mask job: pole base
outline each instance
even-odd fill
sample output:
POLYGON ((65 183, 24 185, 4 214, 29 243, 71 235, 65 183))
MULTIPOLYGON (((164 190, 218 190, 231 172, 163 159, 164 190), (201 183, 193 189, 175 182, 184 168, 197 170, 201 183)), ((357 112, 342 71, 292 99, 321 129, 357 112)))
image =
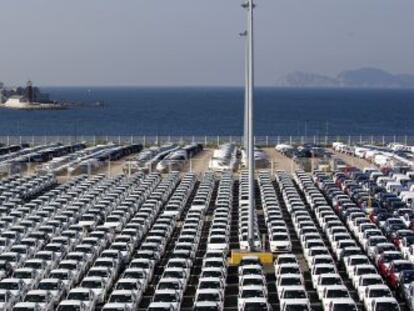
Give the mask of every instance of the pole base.
POLYGON ((241 260, 245 257, 254 256, 258 257, 263 266, 269 266, 273 265, 273 254, 270 252, 255 252, 239 250, 232 250, 231 253, 229 260, 229 265, 233 266, 237 266, 240 265, 241 260))

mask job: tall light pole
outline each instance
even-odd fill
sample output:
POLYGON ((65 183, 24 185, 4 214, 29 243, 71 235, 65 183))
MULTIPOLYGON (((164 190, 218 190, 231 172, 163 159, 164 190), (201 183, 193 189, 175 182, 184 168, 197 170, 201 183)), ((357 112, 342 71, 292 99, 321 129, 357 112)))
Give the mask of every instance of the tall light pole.
POLYGON ((248 1, 242 6, 247 9, 247 21, 248 25, 247 30, 247 45, 246 49, 247 54, 246 59, 246 76, 245 105, 248 104, 245 108, 245 122, 247 122, 247 146, 246 150, 247 156, 248 179, 249 195, 249 217, 248 236, 248 240, 250 251, 254 251, 255 249, 254 243, 255 237, 254 227, 255 221, 255 170, 254 147, 253 116, 254 67, 254 13, 253 15, 254 5, 253 0, 246 0, 248 1))

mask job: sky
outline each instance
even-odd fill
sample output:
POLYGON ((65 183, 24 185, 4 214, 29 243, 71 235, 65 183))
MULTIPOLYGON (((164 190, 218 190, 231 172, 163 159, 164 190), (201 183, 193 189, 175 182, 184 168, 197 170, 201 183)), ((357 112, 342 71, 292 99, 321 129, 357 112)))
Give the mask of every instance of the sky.
MULTIPOLYGON (((243 84, 244 41, 238 34, 245 30, 246 15, 239 0, 84 0, 0 0, 0 80, 9 85, 22 85, 29 79, 42 86, 238 86, 243 84)), ((414 73, 414 0, 256 0, 255 21, 255 37, 256 85, 273 86, 278 78, 293 71, 301 71, 335 75, 342 70, 363 67, 377 67, 395 73, 414 73)))

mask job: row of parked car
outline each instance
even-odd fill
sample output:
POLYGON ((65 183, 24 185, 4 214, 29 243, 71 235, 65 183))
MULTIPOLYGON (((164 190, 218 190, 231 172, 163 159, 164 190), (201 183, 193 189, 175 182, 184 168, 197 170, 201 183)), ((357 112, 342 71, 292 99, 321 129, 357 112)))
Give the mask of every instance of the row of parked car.
POLYGON ((230 229, 232 216, 231 213, 233 201, 233 195, 232 195, 234 184, 233 176, 231 173, 225 172, 221 178, 217 193, 214 212, 209 231, 207 245, 207 251, 219 251, 226 255, 227 255, 230 250, 230 229))
MULTIPOLYGON (((332 252, 336 258, 337 263, 344 266, 347 278, 350 280, 353 288, 357 294, 359 301, 363 303, 366 311, 377 310, 399 310, 399 305, 388 286, 383 281, 377 269, 371 260, 352 236, 352 232, 334 211, 317 186, 315 185, 311 175, 298 171, 295 175, 296 181, 305 194, 306 200, 312 211, 320 227, 326 235, 331 248, 332 252)), ((314 278, 313 271, 312 272, 312 278, 314 278)), ((331 186, 335 186, 332 182, 331 186)))
POLYGON ((3 215, 7 215, 20 204, 24 202, 32 199, 57 185, 57 181, 53 175, 41 176, 28 176, 22 177, 17 175, 13 175, 0 180, 0 213, 3 215))
MULTIPOLYGON (((148 200, 160 184, 160 177, 156 175, 150 175, 142 180, 134 180, 127 192, 120 196, 114 207, 109 209, 102 223, 98 220, 93 224, 86 224, 95 235, 100 231, 109 233, 110 237, 104 240, 103 244, 96 253, 86 252, 87 258, 87 263, 77 287, 71 289, 65 300, 60 303, 58 310, 76 306, 82 306, 88 310, 92 310, 107 302, 102 309, 111 309, 115 304, 127 310, 137 308, 146 285, 145 281, 138 278, 141 274, 124 268, 131 262, 135 251, 145 233, 147 227, 138 222, 137 216, 142 215, 148 222, 148 217, 157 212, 156 209, 147 213, 143 211, 153 209, 152 205, 148 206, 148 200)), ((83 267, 83 262, 78 264, 83 267)), ((80 245, 84 244, 83 240, 80 245)))
POLYGON ((244 170, 245 171, 241 171, 239 181, 239 229, 238 233, 239 237, 240 249, 245 250, 250 250, 249 239, 249 231, 250 217, 254 218, 253 219, 253 231, 254 237, 253 241, 255 249, 260 249, 262 244, 258 225, 256 209, 252 211, 250 209, 250 194, 249 189, 250 187, 249 182, 248 171, 244 170), (250 210, 253 213, 250 216, 250 210))
POLYGON ((67 145, 57 144, 43 145, 31 147, 25 144, 21 146, 11 146, 8 153, 0 156, 0 175, 5 174, 16 174, 25 170, 33 163, 37 164, 46 162, 52 160, 53 158, 65 156, 83 149, 86 148, 86 144, 73 144, 67 145))
MULTIPOLYGON (((407 213, 412 213, 411 208, 401 206, 392 213, 383 213, 377 211, 387 204, 386 200, 379 200, 377 205, 381 206, 375 210, 370 210, 361 207, 349 197, 343 198, 344 193, 340 185, 350 178, 339 178, 344 174, 335 172, 333 180, 317 171, 315 178, 316 182, 325 189, 326 198, 333 202, 336 211, 345 217, 346 222, 355 239, 358 240, 370 259, 377 267, 379 272, 392 289, 396 289, 400 296, 404 297, 410 309, 414 309, 413 301, 414 285, 414 267, 412 253, 413 253, 414 233, 410 228, 408 230, 407 213), (322 184, 320 175, 325 180, 322 184), (345 209, 342 205, 346 202, 347 205, 345 209), (337 199, 340 195, 341 200, 337 199)), ((393 198, 394 196, 384 192, 378 197, 383 198, 393 198)), ((359 183, 353 188, 358 189, 359 183)))
MULTIPOLYGON (((103 176, 98 176, 88 181, 82 176, 56 188, 16 209, 21 211, 22 217, 15 226, 19 230, 17 235, 12 236, 11 229, 2 233, 3 237, 9 239, 10 245, 4 249, 0 256, 0 262, 4 262, 2 274, 3 278, 0 283, 0 292, 6 296, 4 310, 10 310, 16 302, 23 301, 30 290, 36 289, 42 279, 48 278, 63 258, 67 245, 75 246, 84 229, 75 224, 87 207, 104 188, 111 186, 107 183, 103 183, 103 176)), ((69 269, 76 273, 76 264, 69 269)), ((48 296, 56 302, 55 297, 60 295, 48 296)))
MULTIPOLYGON (((285 172, 278 172, 276 178, 280 185, 284 201, 291 218, 297 235, 300 239, 304 256, 307 262, 311 275, 312 286, 317 292, 325 311, 340 309, 345 307, 351 310, 356 310, 355 302, 351 298, 347 288, 344 284, 338 272, 338 268, 313 219, 294 184, 290 175, 285 172), (330 275, 335 281, 329 286, 325 285, 326 280, 324 277, 330 275)), ((277 289, 279 298, 283 304, 287 300, 297 304, 300 302, 310 310, 311 308, 309 297, 305 287, 301 268, 295 257, 286 255, 282 263, 277 262, 275 273, 279 286, 277 289), (282 277, 288 273, 297 275, 294 286, 282 286, 281 281, 286 282, 282 277)))
MULTIPOLYGON (((227 273, 227 256, 229 249, 229 242, 228 237, 230 233, 231 211, 233 202, 232 197, 232 192, 234 184, 232 173, 224 173, 218 187, 216 199, 214 205, 213 218, 210 225, 208 239, 206 247, 206 251, 202 260, 202 264, 194 301, 193 310, 202 311, 206 310, 221 311, 224 309, 225 292, 227 273)), ((211 195, 214 189, 214 184, 210 184, 211 195)))
POLYGON ((270 174, 267 172, 260 172, 258 176, 258 181, 266 226, 269 239, 269 245, 272 253, 277 253, 292 252, 292 245, 287 224, 286 223, 283 218, 282 212, 270 174))
MULTIPOLYGON (((194 243, 194 231, 187 227, 183 228, 182 235, 176 243, 158 283, 154 284, 155 290, 149 310, 179 310, 181 305, 186 285, 190 276, 191 264, 190 266, 191 259, 195 257, 194 243)), ((172 212, 165 209, 161 214, 159 219, 171 219, 168 230, 162 232, 156 227, 151 229, 145 240, 145 244, 151 246, 151 244, 159 245, 160 251, 159 258, 152 262, 153 266, 159 264, 166 251, 167 245, 170 241, 176 226, 176 223, 185 209, 195 186, 197 180, 195 175, 190 173, 186 174, 166 205, 168 207, 175 201, 180 207, 172 212)), ((155 226, 160 221, 156 220, 155 226)))

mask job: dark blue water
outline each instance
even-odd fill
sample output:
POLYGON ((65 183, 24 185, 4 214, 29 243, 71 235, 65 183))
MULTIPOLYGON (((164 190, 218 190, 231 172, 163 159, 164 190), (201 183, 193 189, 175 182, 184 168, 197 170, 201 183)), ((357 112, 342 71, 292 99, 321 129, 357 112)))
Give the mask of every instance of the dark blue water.
MULTIPOLYGON (((64 111, 26 111, 0 110, 0 135, 235 135, 241 135, 243 127, 243 90, 238 88, 59 88, 45 88, 52 98, 74 102, 87 102, 104 101, 105 108, 85 107, 77 107, 64 111)), ((414 135, 414 90, 287 89, 267 88, 258 88, 255 97, 255 129, 257 135, 345 135, 414 135)))

